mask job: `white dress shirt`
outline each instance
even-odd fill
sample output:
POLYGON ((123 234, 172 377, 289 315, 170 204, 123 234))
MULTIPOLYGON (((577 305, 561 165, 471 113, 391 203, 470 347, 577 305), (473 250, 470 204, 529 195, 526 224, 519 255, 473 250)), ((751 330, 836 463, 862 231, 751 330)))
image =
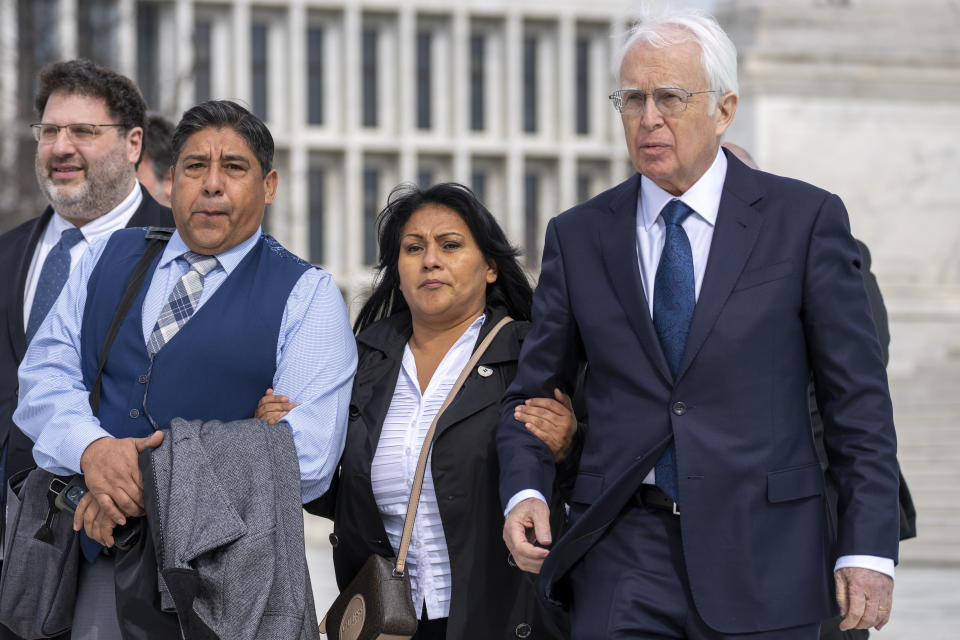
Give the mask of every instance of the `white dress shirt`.
MULTIPOLYGON (((636 218, 638 260, 644 290, 652 319, 654 300, 654 285, 656 272, 665 241, 665 224, 660 214, 664 206, 672 200, 679 199, 695 211, 683 221, 682 226, 691 244, 695 283, 695 296, 698 301, 710 250, 728 164, 725 154, 718 148, 717 156, 710 167, 693 186, 680 196, 676 197, 662 189, 646 176, 641 176, 636 218)), ((894 564, 892 559, 862 555, 851 555, 838 558, 834 570, 846 567, 863 567, 894 577, 894 564)), ((537 497, 547 502, 539 491, 528 489, 518 492, 508 503, 505 514, 524 498, 537 497)), ((644 484, 655 484, 655 470, 651 469, 643 481, 644 484)))
MULTIPOLYGON (((434 418, 473 352, 485 315, 480 315, 447 352, 421 395, 415 360, 409 346, 405 344, 401 368, 390 406, 381 431, 371 470, 372 488, 389 540, 394 550, 398 551, 414 475, 425 437, 434 418)), ((419 618, 425 603, 429 620, 448 617, 452 586, 450 562, 438 506, 431 468, 432 450, 427 465, 407 559, 407 566, 410 572, 414 608, 419 618)))
MULTIPOLYGON (((93 240, 108 235, 114 231, 125 227, 142 202, 142 193, 140 183, 135 181, 134 187, 119 205, 107 213, 79 227, 84 238, 70 249, 71 272, 93 240)), ((23 313, 24 317, 24 328, 28 323, 33 301, 44 261, 51 250, 60 240, 63 231, 75 226, 55 211, 38 243, 28 270, 25 283, 23 313)))

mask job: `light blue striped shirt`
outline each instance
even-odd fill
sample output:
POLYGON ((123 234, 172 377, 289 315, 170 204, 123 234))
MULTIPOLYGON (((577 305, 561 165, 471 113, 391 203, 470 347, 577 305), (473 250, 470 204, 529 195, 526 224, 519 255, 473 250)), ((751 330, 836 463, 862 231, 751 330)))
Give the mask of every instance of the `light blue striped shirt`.
MULTIPOLYGON (((356 347, 342 296, 329 273, 314 267, 301 276, 288 297, 282 317, 276 353, 277 369, 272 383, 276 393, 287 396, 298 405, 283 419, 293 434, 300 466, 303 502, 319 497, 328 487, 344 445, 352 383, 357 363, 356 347)), ((88 392, 81 378, 80 334, 89 278, 106 244, 105 238, 92 244, 71 276, 28 349, 19 371, 20 396, 13 421, 35 441, 34 457, 38 465, 56 474, 79 473, 82 453, 91 442, 109 435, 89 409, 88 392)), ((175 259, 190 249, 175 232, 162 254, 144 299, 142 328, 145 346, 157 319, 177 281, 189 268, 185 261, 175 259)), ((259 240, 261 229, 238 246, 217 255, 219 266, 206 275, 198 310, 222 284, 259 240)))

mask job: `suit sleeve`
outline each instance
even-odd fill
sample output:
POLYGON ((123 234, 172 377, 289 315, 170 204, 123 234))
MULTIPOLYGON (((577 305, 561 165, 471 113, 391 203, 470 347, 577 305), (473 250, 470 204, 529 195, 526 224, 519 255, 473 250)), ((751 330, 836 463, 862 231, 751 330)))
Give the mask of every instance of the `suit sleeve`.
POLYGON ((896 458, 896 438, 885 368, 859 266, 859 251, 850 233, 846 212, 839 198, 831 195, 824 201, 814 223, 808 249, 804 287, 803 314, 808 350, 824 432, 824 442, 829 468, 838 490, 838 532, 837 555, 870 555, 898 560, 898 478, 896 458))
POLYGON ((548 223, 542 261, 540 280, 534 295, 531 327, 523 343, 516 376, 503 398, 497 435, 497 447, 500 466, 500 494, 503 507, 519 491, 529 489, 539 491, 549 503, 555 476, 555 465, 549 447, 513 418, 514 407, 531 397, 553 397, 553 388, 559 388, 569 394, 573 394, 582 349, 568 294, 564 257, 557 227, 557 218, 548 223))

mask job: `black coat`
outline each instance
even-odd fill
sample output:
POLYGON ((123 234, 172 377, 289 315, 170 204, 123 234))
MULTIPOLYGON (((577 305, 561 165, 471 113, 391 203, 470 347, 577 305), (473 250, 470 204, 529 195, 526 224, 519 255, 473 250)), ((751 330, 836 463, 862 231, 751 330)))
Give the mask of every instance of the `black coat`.
MULTIPOLYGON (((549 616, 535 598, 532 576, 516 568, 501 538, 504 519, 498 495, 499 469, 496 456, 495 435, 501 396, 514 376, 521 345, 529 324, 518 321, 505 326, 478 363, 493 370, 493 374, 482 378, 475 369, 438 423, 431 468, 451 565, 452 589, 447 637, 459 640, 487 640, 526 637, 537 639, 567 637, 559 630, 565 621, 549 616)), ((333 554, 338 586, 345 588, 373 552, 390 558, 396 555, 389 542, 371 488, 371 464, 399 374, 404 348, 412 332, 409 313, 403 312, 376 323, 358 335, 359 362, 352 393, 348 431, 339 473, 329 493, 306 508, 311 512, 334 517, 333 554)), ((505 315, 502 310, 488 310, 478 341, 505 315)), ((563 508, 554 508, 557 520, 563 508)))
MULTIPOLYGON (((26 278, 37 244, 54 212, 49 205, 43 214, 24 223, 0 236, 0 276, 4 285, 0 290, 0 444, 9 445, 4 485, 10 476, 18 471, 34 466, 32 454, 33 442, 14 425, 12 416, 17 404, 18 384, 17 371, 26 351, 25 329, 23 321, 23 306, 26 278)), ((150 195, 146 188, 141 187, 143 197, 140 205, 129 221, 128 227, 162 226, 171 228, 175 224, 170 209, 159 204, 150 195)))

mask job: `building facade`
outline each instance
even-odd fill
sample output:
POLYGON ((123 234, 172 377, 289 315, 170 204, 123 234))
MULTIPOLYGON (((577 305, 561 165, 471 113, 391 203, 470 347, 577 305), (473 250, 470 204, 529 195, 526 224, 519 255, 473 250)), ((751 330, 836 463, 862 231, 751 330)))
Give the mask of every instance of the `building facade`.
POLYGON ((393 187, 402 180, 423 185, 453 180, 470 186, 497 217, 535 275, 546 221, 558 212, 623 179, 630 171, 618 118, 607 99, 613 85, 612 62, 628 22, 624 3, 607 0, 511 3, 507 1, 263 0, 257 1, 13 0, 3 3, 0 71, 4 80, 3 121, 23 135, 3 141, 2 158, 19 168, 19 183, 1 188, 0 201, 11 206, 36 192, 31 164, 35 146, 25 126, 36 119, 31 106, 37 70, 47 61, 84 56, 125 73, 138 82, 150 107, 176 121, 184 109, 204 99, 236 99, 266 120, 276 140, 280 191, 266 218, 266 228, 294 252, 332 271, 354 312, 365 294, 376 259, 375 218, 393 187))

